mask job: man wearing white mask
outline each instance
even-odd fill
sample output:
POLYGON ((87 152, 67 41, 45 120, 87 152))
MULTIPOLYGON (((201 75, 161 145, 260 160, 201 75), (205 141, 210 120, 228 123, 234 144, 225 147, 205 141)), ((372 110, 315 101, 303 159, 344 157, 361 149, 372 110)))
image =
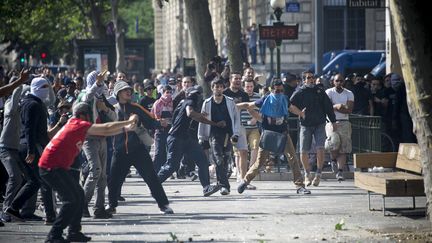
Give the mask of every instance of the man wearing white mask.
MULTIPOLYGON (((41 188, 42 199, 45 206, 46 219, 44 223, 48 224, 53 222, 55 218, 55 211, 53 205, 52 190, 46 183, 42 182, 39 175, 37 163, 44 148, 49 143, 49 132, 47 130, 47 124, 48 110, 43 102, 49 97, 49 84, 46 79, 38 77, 33 79, 30 86, 30 93, 23 98, 20 108, 21 126, 21 135, 19 153, 21 158, 25 163, 24 175, 30 183, 26 183, 22 189, 17 193, 9 208, 6 209, 6 213, 16 219, 23 220, 19 212, 23 205, 41 188)), ((58 126, 53 132, 58 131, 58 126)))
MULTIPOLYGON (((84 184, 85 199, 86 203, 83 212, 83 217, 91 217, 87 206, 96 190, 96 195, 94 207, 94 218, 105 219, 113 216, 105 211, 105 189, 107 185, 107 176, 106 172, 107 156, 107 143, 105 137, 95 136, 88 136, 85 141, 82 148, 89 164, 89 173, 84 184)), ((98 124, 116 120, 116 114, 114 111, 107 107, 102 97, 103 95, 108 96, 108 88, 104 83, 104 77, 105 73, 100 73, 96 71, 93 71, 88 74, 86 79, 87 83, 86 90, 79 95, 77 99, 78 102, 84 102, 90 105, 91 109, 91 122, 98 124)))

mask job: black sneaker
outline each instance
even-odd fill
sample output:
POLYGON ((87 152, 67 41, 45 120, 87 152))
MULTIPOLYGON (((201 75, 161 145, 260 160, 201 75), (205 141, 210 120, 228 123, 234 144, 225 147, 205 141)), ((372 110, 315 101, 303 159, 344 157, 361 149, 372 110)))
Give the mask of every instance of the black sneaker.
POLYGON ((198 179, 198 175, 194 174, 196 173, 192 173, 190 174, 191 180, 192 181, 194 181, 198 179))
POLYGON ((301 188, 300 186, 297 190, 297 194, 301 194, 305 195, 307 194, 311 194, 311 191, 307 189, 303 186, 301 188))
POLYGON ((52 225, 56 219, 55 216, 47 216, 44 223, 46 225, 52 225))
POLYGON ((90 213, 88 209, 88 206, 84 206, 83 208, 82 217, 86 218, 90 218, 91 217, 90 213))
POLYGON ((1 218, 0 223, 1 221, 6 222, 11 222, 11 220, 12 220, 10 215, 9 215, 4 212, 1 213, 1 218))
POLYGON ((45 241, 45 243, 69 243, 70 241, 65 240, 62 236, 54 238, 51 238, 49 235, 48 237, 45 241))
POLYGON ((106 212, 110 214, 115 214, 116 212, 116 208, 111 206, 107 206, 105 209, 106 212))
POLYGON ((170 205, 166 205, 160 208, 160 212, 164 214, 174 214, 174 211, 168 206, 170 205))
POLYGON ((203 191, 204 197, 207 197, 211 195, 220 190, 221 186, 219 185, 210 185, 206 187, 203 191))
POLYGON ((107 219, 112 218, 112 214, 108 212, 104 209, 100 210, 96 210, 95 209, 93 218, 96 219, 107 219))
POLYGON ((0 223, 0 227, 4 227, 5 225, 1 220, 0 223))
POLYGON ((19 211, 13 209, 9 207, 9 208, 6 209, 5 213, 12 217, 13 219, 23 222, 26 220, 20 215, 19 211))
POLYGON ((23 218, 27 221, 43 221, 43 218, 34 214, 30 214, 32 215, 22 215, 23 218))
POLYGON ((118 197, 118 201, 122 201, 122 202, 126 201, 124 197, 120 196, 118 197))
POLYGON ((238 193, 242 194, 247 187, 247 185, 250 183, 247 183, 247 182, 243 180, 240 184, 239 184, 237 189, 238 193))
POLYGON ((69 233, 67 236, 66 240, 69 242, 86 242, 91 241, 92 238, 85 235, 81 232, 77 232, 79 233, 69 233))

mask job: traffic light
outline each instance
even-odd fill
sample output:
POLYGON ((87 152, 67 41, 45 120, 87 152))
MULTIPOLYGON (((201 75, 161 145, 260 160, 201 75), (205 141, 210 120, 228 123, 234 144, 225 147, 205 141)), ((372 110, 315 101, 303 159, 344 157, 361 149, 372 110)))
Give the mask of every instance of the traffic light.
POLYGON ((20 57, 20 62, 22 65, 25 61, 25 58, 23 57, 24 56, 20 57))
POLYGON ((47 57, 47 53, 46 52, 42 52, 40 56, 41 56, 41 59, 45 59, 47 57))

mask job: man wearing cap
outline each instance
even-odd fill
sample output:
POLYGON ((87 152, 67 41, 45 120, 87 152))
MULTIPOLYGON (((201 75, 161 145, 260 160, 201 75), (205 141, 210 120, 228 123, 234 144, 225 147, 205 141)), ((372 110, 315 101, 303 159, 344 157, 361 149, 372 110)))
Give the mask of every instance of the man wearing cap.
MULTIPOLYGON (((332 133, 336 133, 339 135, 340 143, 339 148, 332 148, 331 151, 332 163, 337 162, 337 168, 336 179, 340 181, 344 180, 343 174, 343 170, 346 164, 347 154, 351 153, 352 149, 351 134, 352 130, 351 128, 351 124, 349 121, 349 115, 352 111, 354 106, 354 94, 349 90, 344 88, 344 76, 341 74, 336 74, 333 78, 334 87, 326 90, 326 92, 330 99, 331 100, 336 118, 336 122, 338 129, 334 132, 330 123, 326 123, 326 134, 328 138, 331 138, 332 133)), ((314 183, 318 186, 319 181, 314 183)))
MULTIPOLYGON (((144 180, 148 186, 162 213, 167 214, 172 214, 173 210, 169 206, 169 202, 165 192, 155 172, 151 158, 145 144, 143 144, 135 131, 126 131, 114 137, 114 151, 111 166, 111 171, 110 180, 108 184, 109 194, 108 192, 109 205, 106 210, 110 213, 115 213, 118 205, 118 197, 122 184, 128 173, 131 166, 134 166, 140 175, 144 180)), ((114 95, 118 102, 115 106, 119 121, 127 120, 134 114, 138 115, 139 120, 138 125, 141 125, 148 129, 154 129, 168 126, 162 119, 160 122, 154 119, 151 113, 136 103, 131 102, 132 98, 132 87, 123 81, 117 81, 114 88, 114 95)))
POLYGON ((39 170, 42 180, 52 187, 58 194, 62 202, 59 213, 49 233, 45 242, 64 242, 62 235, 65 228, 69 226, 66 242, 86 242, 92 240, 81 232, 81 220, 83 208, 84 196, 84 192, 79 183, 72 175, 69 171, 84 142, 86 136, 111 136, 122 132, 122 129, 129 129, 133 127, 137 120, 137 115, 132 115, 127 121, 104 123, 106 124, 91 124, 91 107, 86 103, 82 102, 76 104, 73 108, 73 116, 57 134, 51 140, 44 150, 39 160, 39 170))
MULTIPOLYGON (((89 164, 89 173, 84 184, 85 200, 87 204, 90 203, 96 189, 96 195, 94 207, 94 218, 107 219, 113 216, 105 211, 105 189, 107 185, 107 176, 106 172, 107 156, 107 143, 105 137, 95 136, 87 136, 83 146, 83 150, 89 164)), ((86 79, 87 83, 86 90, 80 94, 77 100, 79 102, 85 102, 92 107, 90 117, 93 123, 102 123, 116 120, 116 113, 105 105, 101 95, 107 96, 108 88, 104 83, 104 74, 94 71, 89 73, 86 79)), ((87 205, 84 209, 83 213, 85 217, 90 217, 87 205)))
POLYGON ((197 140, 191 137, 195 134, 194 130, 197 125, 196 122, 206 123, 212 126, 225 127, 225 121, 218 122, 218 123, 208 120, 204 114, 197 112, 198 108, 198 104, 200 97, 200 93, 197 88, 191 87, 186 90, 186 98, 174 109, 172 126, 168 133, 167 144, 167 161, 162 167, 158 174, 159 179, 162 183, 169 178, 173 173, 179 169, 181 159, 184 156, 193 161, 197 164, 200 182, 203 187, 203 192, 204 196, 210 196, 221 188, 217 185, 210 185, 209 170, 209 163, 207 158, 197 140))
POLYGON ((156 99, 153 98, 153 92, 155 89, 155 88, 152 82, 151 83, 149 79, 149 82, 146 82, 144 85, 144 95, 141 99, 140 101, 140 105, 149 111, 150 111, 156 99))

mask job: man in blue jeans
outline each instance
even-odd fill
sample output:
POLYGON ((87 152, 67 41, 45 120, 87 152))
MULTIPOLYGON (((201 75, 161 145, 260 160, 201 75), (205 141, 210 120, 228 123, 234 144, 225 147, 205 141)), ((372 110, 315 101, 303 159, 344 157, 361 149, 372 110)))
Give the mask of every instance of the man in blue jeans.
POLYGON ((315 86, 314 74, 310 71, 306 71, 302 73, 303 85, 300 89, 294 92, 290 99, 289 111, 299 116, 300 122, 300 143, 301 161, 303 165, 305 173, 305 178, 304 185, 309 186, 313 183, 314 186, 318 186, 321 175, 321 169, 324 163, 324 145, 326 138, 325 124, 327 115, 332 124, 334 131, 336 128, 336 120, 331 101, 325 92, 325 91, 315 86), (312 177, 310 173, 309 158, 308 152, 311 148, 312 140, 312 136, 315 140, 317 152, 317 170, 315 176, 312 183, 312 177))
POLYGON ((221 186, 215 185, 210 185, 209 170, 209 162, 200 144, 192 137, 195 133, 190 128, 195 126, 195 121, 219 127, 226 127, 225 121, 217 122, 218 123, 208 120, 203 113, 196 112, 200 95, 198 89, 191 87, 186 90, 186 97, 175 109, 173 115, 172 127, 168 133, 167 144, 167 160, 158 173, 159 180, 163 182, 170 177, 173 173, 179 169, 181 159, 186 155, 186 157, 197 163, 200 182, 203 187, 203 192, 204 196, 209 196, 219 190, 221 186))

